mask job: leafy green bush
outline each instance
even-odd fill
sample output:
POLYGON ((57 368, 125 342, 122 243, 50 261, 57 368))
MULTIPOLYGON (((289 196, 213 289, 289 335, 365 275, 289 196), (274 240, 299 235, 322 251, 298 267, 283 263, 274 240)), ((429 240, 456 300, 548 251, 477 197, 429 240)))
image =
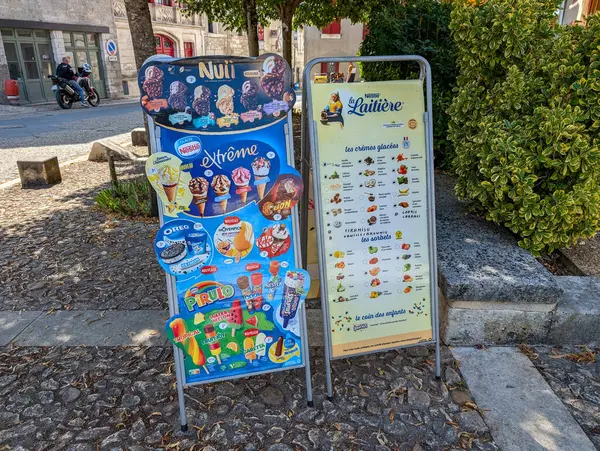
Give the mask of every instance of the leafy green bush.
MULTIPOLYGON (((456 82, 457 71, 455 63, 455 45, 451 38, 449 26, 450 22, 451 5, 433 0, 408 0, 404 1, 392 0, 370 13, 368 25, 369 31, 361 46, 359 54, 364 56, 371 55, 399 55, 408 54, 424 56, 432 67, 433 96, 434 148, 436 156, 436 165, 443 166, 452 156, 451 144, 447 138, 447 133, 449 116, 446 111, 452 101, 452 90, 456 82)), ((416 63, 361 63, 361 77, 368 81, 419 78, 419 68, 416 63)))
POLYGON ((521 237, 519 244, 535 254, 574 244, 579 239, 593 236, 599 228, 600 176, 600 104, 598 94, 600 90, 600 17, 591 17, 587 26, 559 27, 555 18, 558 2, 554 0, 489 0, 473 5, 472 1, 462 0, 453 8, 451 28, 457 45, 458 89, 450 108, 449 138, 453 141, 456 155, 452 165, 458 177, 456 190, 459 197, 473 201, 473 208, 495 223, 502 224, 521 237))
POLYGON ((120 182, 114 190, 111 188, 102 190, 95 196, 94 200, 101 208, 119 213, 128 216, 136 217, 137 216, 151 216, 149 191, 150 186, 145 178, 142 178, 123 182, 120 182))

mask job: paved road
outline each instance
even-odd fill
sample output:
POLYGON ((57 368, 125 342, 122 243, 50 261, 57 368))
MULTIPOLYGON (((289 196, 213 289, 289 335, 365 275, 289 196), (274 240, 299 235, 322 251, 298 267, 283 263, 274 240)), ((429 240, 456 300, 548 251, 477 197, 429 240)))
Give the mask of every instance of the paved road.
POLYGON ((77 105, 70 110, 60 110, 58 106, 48 105, 32 108, 22 107, 17 115, 0 115, 0 183, 18 177, 16 160, 42 156, 56 156, 63 162, 88 153, 92 142, 100 139, 129 133, 132 129, 144 125, 140 105, 135 101, 124 103, 110 103, 102 104, 98 107, 85 109, 77 105))

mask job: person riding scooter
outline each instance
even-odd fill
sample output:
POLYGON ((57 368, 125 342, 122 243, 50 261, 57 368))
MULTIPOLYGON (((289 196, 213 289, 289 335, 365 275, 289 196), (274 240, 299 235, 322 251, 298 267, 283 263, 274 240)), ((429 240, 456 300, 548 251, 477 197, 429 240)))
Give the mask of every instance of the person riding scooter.
POLYGON ((88 103, 86 102, 84 90, 75 79, 76 75, 77 75, 69 63, 70 59, 69 55, 62 58, 62 63, 57 66, 56 73, 57 76, 63 78, 77 91, 79 95, 81 100, 82 106, 89 107, 88 103))
POLYGON ((84 89, 87 95, 90 95, 90 84, 89 77, 92 72, 92 68, 90 64, 84 63, 82 67, 78 68, 78 76, 77 81, 80 86, 84 89))

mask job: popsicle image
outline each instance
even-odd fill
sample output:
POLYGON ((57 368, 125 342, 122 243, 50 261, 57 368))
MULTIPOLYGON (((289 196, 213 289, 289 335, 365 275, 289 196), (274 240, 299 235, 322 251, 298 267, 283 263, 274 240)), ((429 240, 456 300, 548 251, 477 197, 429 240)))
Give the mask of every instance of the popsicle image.
MULTIPOLYGON (((181 342, 186 353, 191 357, 194 364, 201 367, 209 374, 209 371, 205 365, 206 363, 206 358, 197 341, 195 336, 185 339, 181 342)), ((184 322, 181 318, 177 318, 169 324, 175 339, 184 336, 187 332, 187 330, 184 322)))
POLYGON ((234 337, 237 330, 243 327, 243 319, 242 308, 240 300, 235 299, 232 303, 227 319, 229 325, 232 329, 232 337, 234 337))
POLYGON ((197 177, 190 180, 189 184, 189 188, 192 194, 193 198, 193 202, 196 206, 198 210, 201 217, 203 217, 207 200, 208 200, 208 189, 209 183, 205 178, 201 177, 197 177))
POLYGON ((221 209, 224 214, 226 212, 228 200, 230 196, 229 194, 231 183, 229 179, 226 175, 220 174, 213 178, 211 185, 214 191, 216 196, 215 201, 218 201, 221 209))
POLYGON ((266 336, 265 334, 261 332, 256 337, 255 345, 257 358, 259 358, 265 356, 267 347, 266 344, 266 336))
POLYGON ((220 354, 222 352, 220 344, 216 336, 216 332, 212 324, 208 324, 204 326, 204 332, 207 339, 216 339, 209 343, 209 347, 211 355, 215 356, 219 364, 221 364, 220 354))
POLYGON ((169 202, 174 202, 176 198, 178 182, 179 182, 180 172, 179 168, 177 168, 170 166, 163 166, 158 172, 159 181, 161 183, 166 196, 169 202))
POLYGON ((283 297, 280 309, 280 314, 283 319, 283 327, 287 328, 289 321, 295 317, 301 297, 304 291, 303 287, 304 283, 304 275, 299 272, 291 271, 287 271, 285 276, 283 292, 283 297))
POLYGON ((259 271, 255 273, 251 274, 251 278, 252 290, 253 295, 256 296, 253 300, 253 305, 255 310, 259 310, 262 306, 263 300, 262 294, 263 288, 263 275, 259 271))
POLYGON ((237 252, 234 258, 237 264, 242 257, 242 253, 250 250, 253 245, 253 229, 252 225, 248 222, 242 220, 240 230, 233 240, 233 245, 237 252))
POLYGON ((260 200, 264 198, 266 186, 269 179, 268 175, 270 171, 271 164, 266 158, 262 157, 257 157, 251 164, 253 172, 255 179, 254 183, 257 188, 260 200))
POLYGON ((282 355, 283 351, 284 339, 283 337, 279 337, 276 343, 275 354, 276 357, 280 357, 282 355))
POLYGON ((251 175, 249 170, 243 167, 238 167, 233 170, 231 175, 233 181, 236 186, 236 192, 240 197, 242 204, 245 204, 247 200, 247 195, 250 190, 251 192, 251 187, 249 187, 250 177, 251 175))
POLYGON ((254 313, 254 309, 252 291, 249 280, 247 276, 241 276, 237 278, 236 282, 240 290, 241 290, 244 301, 249 313, 254 313))
POLYGON ((254 339, 251 337, 246 337, 243 342, 244 354, 245 358, 251 362, 255 359, 256 359, 256 353, 254 349, 254 339))

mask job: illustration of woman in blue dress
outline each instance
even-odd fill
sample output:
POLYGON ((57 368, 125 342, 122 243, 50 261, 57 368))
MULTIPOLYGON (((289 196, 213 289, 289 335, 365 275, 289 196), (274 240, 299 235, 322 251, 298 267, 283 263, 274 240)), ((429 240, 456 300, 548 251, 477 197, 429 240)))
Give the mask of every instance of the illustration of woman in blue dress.
POLYGON ((329 125, 331 123, 338 123, 343 130, 344 120, 342 114, 343 105, 340 99, 339 92, 336 92, 331 95, 330 101, 322 111, 321 114, 321 123, 325 125, 329 125))

